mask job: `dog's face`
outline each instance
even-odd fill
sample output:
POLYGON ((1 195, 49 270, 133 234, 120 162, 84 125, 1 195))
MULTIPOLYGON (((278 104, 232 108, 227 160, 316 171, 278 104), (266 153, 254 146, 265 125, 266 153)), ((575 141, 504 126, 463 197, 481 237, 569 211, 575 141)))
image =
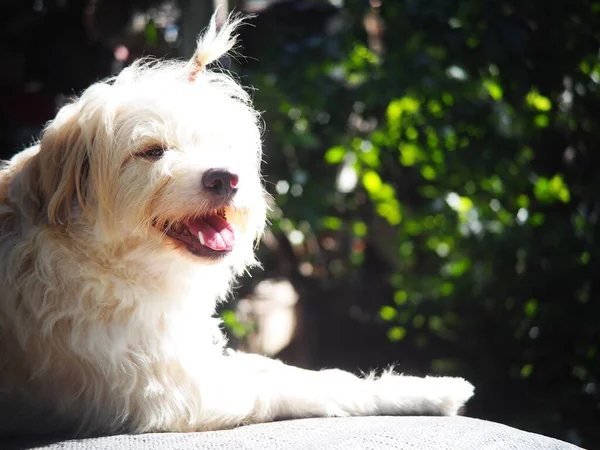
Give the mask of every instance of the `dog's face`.
POLYGON ((245 93, 232 79, 222 74, 203 72, 189 77, 189 65, 178 64, 148 65, 139 64, 126 69, 110 83, 99 83, 87 89, 77 101, 62 108, 43 134, 39 152, 30 162, 29 177, 20 179, 30 193, 29 203, 39 208, 38 217, 52 226, 67 226, 73 234, 79 231, 90 233, 95 245, 118 246, 128 242, 143 242, 144 246, 204 263, 226 260, 238 269, 253 261, 254 243, 264 227, 266 211, 265 195, 260 177, 261 143, 257 115, 249 105, 245 93))
POLYGON ((114 115, 112 152, 116 161, 99 161, 100 166, 106 166, 111 190, 105 203, 112 206, 115 215, 109 219, 120 235, 132 230, 147 239, 159 239, 161 244, 204 260, 219 260, 226 256, 250 249, 265 220, 265 201, 260 177, 261 143, 254 112, 241 102, 224 92, 219 79, 212 81, 198 80, 195 84, 175 83, 168 87, 154 86, 152 79, 147 86, 136 86, 137 92, 117 92, 122 88, 118 79, 112 87, 120 98, 114 115))

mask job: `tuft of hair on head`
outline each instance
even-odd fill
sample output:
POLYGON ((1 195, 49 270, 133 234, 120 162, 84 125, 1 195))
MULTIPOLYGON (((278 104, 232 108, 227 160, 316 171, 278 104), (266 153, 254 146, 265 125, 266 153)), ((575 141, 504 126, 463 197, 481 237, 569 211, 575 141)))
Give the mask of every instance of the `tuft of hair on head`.
POLYGON ((196 50, 190 61, 190 68, 188 78, 189 82, 194 82, 199 74, 211 63, 218 60, 232 50, 236 43, 238 35, 233 34, 238 26, 244 21, 244 17, 239 13, 230 13, 224 23, 219 26, 217 22, 217 13, 214 13, 207 28, 198 38, 196 50))

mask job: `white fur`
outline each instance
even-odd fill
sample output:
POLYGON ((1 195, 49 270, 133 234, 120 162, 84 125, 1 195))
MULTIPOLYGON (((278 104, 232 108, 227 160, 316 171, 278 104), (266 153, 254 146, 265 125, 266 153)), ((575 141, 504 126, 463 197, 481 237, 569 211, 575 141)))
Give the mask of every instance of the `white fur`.
POLYGON ((65 419, 76 424, 80 433, 214 430, 281 418, 389 414, 454 414, 472 396, 473 386, 459 378, 414 378, 391 373, 363 378, 337 370, 314 372, 292 367, 264 357, 227 351, 219 322, 213 316, 217 302, 226 296, 235 277, 254 263, 254 244, 262 233, 267 209, 259 171, 261 146, 258 118, 246 94, 230 76, 205 70, 205 66, 231 48, 232 25, 216 32, 213 22, 191 62, 138 62, 110 80, 92 85, 79 98, 63 108, 45 130, 39 144, 16 155, 0 172, 0 381, 2 388, 56 412, 56 420, 65 419), (208 209, 206 195, 199 186, 202 173, 209 168, 226 168, 240 175, 239 190, 228 210, 228 219, 238 229, 236 248, 225 258, 216 262, 197 257, 175 247, 153 224, 201 214, 208 209), (168 149, 163 159, 153 162, 133 154, 156 143, 168 149))

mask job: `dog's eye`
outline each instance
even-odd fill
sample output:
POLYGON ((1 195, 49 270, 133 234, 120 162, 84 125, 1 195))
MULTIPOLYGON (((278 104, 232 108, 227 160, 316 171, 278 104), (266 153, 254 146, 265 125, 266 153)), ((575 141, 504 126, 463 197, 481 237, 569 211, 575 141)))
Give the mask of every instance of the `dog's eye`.
POLYGON ((163 157, 166 151, 166 149, 162 146, 154 146, 148 148, 137 154, 139 156, 148 159, 153 160, 157 160, 163 157))

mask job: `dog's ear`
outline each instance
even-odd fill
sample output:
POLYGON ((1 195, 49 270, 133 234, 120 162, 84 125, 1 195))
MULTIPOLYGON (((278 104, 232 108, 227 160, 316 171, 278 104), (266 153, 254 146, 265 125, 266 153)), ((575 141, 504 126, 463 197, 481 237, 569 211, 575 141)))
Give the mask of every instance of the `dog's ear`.
POLYGON ((76 112, 76 105, 72 104, 63 108, 57 117, 44 131, 39 146, 39 151, 25 163, 11 184, 12 197, 34 221, 46 221, 52 224, 67 224, 72 216, 73 208, 76 204, 82 209, 86 206, 89 171, 89 143, 85 142, 76 112))
POLYGON ((41 140, 39 153, 40 175, 40 188, 44 201, 49 222, 54 224, 67 223, 71 217, 73 208, 76 203, 82 209, 86 206, 89 171, 89 146, 93 144, 85 140, 76 115, 72 115, 66 122, 54 127, 47 128, 41 140))
POLYGON ((209 26, 199 37, 197 43, 197 47, 193 56, 189 63, 188 81, 194 82, 199 74, 210 64, 223 56, 232 50, 236 43, 237 35, 234 35, 234 31, 244 20, 243 16, 239 14, 230 14, 223 24, 217 24, 217 18, 218 14, 216 12, 212 17, 209 26))

